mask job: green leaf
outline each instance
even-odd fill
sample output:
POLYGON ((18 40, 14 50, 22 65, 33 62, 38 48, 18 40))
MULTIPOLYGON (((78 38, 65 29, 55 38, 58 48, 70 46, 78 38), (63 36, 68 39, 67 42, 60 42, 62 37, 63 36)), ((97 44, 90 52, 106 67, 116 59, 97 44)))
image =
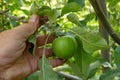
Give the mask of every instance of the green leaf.
POLYGON ((52 16, 48 16, 50 22, 52 23, 56 22, 57 19, 60 15, 59 11, 55 9, 52 9, 52 16))
POLYGON ((14 3, 18 5, 19 6, 23 6, 24 5, 24 1, 22 0, 14 0, 14 3))
POLYGON ((120 46, 118 46, 115 50, 114 57, 115 55, 115 62, 117 66, 117 67, 120 71, 120 46))
POLYGON ((70 64, 71 68, 72 66, 73 71, 76 71, 74 73, 78 76, 84 79, 86 79, 87 73, 86 73, 88 70, 91 60, 91 58, 92 58, 90 54, 86 53, 83 49, 83 47, 81 39, 77 36, 75 38, 77 42, 78 46, 77 50, 74 56, 75 62, 70 64))
POLYGON ((85 4, 84 0, 68 0, 68 3, 73 2, 75 2, 78 3, 82 8, 85 4))
POLYGON ((80 69, 78 65, 75 63, 68 63, 71 68, 72 72, 77 76, 83 79, 87 78, 83 75, 85 74, 82 74, 80 69))
POLYGON ((36 44, 36 35, 31 35, 28 40, 30 43, 36 44))
POLYGON ((113 7, 114 6, 118 3, 120 2, 120 0, 108 0, 109 2, 109 7, 113 7))
POLYGON ((76 27, 70 30, 72 31, 72 32, 79 36, 83 44, 83 46, 84 50, 88 52, 88 53, 92 53, 97 50, 102 50, 108 48, 108 46, 105 40, 105 39, 102 38, 98 32, 92 32, 92 31, 85 29, 87 28, 76 27))
POLYGON ((120 71, 118 70, 114 70, 108 69, 105 73, 100 76, 99 80, 114 80, 111 78, 114 78, 116 76, 120 76, 120 71))
POLYGON ((48 6, 42 6, 39 10, 38 14, 41 16, 45 15, 50 16, 52 16, 52 9, 48 6))
POLYGON ((69 13, 71 14, 67 15, 68 20, 77 25, 80 26, 80 24, 79 19, 77 15, 73 13, 69 13))
POLYGON ((98 67, 102 65, 104 61, 100 60, 98 60, 96 61, 91 63, 87 72, 87 78, 90 78, 94 76, 96 72, 98 67))
POLYGON ((96 18, 96 17, 94 12, 90 12, 90 13, 84 16, 84 20, 86 20, 88 22, 96 18))
POLYGON ((81 6, 75 2, 72 2, 67 4, 63 7, 61 15, 63 16, 65 14, 71 12, 76 12, 81 10, 81 6))
MULTIPOLYGON (((16 27, 16 26, 20 25, 17 21, 13 20, 10 20, 10 22, 12 25, 12 27, 16 27)), ((8 27, 9 27, 9 26, 8 25, 8 27)))
POLYGON ((38 7, 36 2, 34 0, 31 5, 31 10, 30 8, 31 14, 37 14, 38 10, 38 7))
POLYGON ((58 11, 56 9, 52 9, 48 6, 42 6, 39 10, 38 15, 43 16, 44 15, 48 17, 50 22, 52 23, 56 21, 58 16, 60 15, 58 11))
POLYGON ((35 72, 26 78, 24 79, 27 80, 39 80, 39 73, 41 72, 37 71, 35 72))
POLYGON ((36 38, 38 34, 38 32, 36 32, 28 38, 28 42, 32 43, 34 46, 30 48, 31 55, 32 54, 36 53, 35 52, 36 44, 36 38))
POLYGON ((54 72, 51 65, 46 58, 44 52, 41 60, 39 64, 39 66, 41 70, 41 71, 39 75, 39 80, 58 80, 58 74, 57 76, 56 72, 54 72))
POLYGON ((87 70, 91 61, 91 55, 85 52, 83 48, 83 46, 81 40, 77 35, 75 38, 77 42, 78 46, 78 48, 76 52, 74 57, 76 61, 76 62, 78 65, 80 69, 82 74, 85 74, 86 72, 86 68, 87 70))

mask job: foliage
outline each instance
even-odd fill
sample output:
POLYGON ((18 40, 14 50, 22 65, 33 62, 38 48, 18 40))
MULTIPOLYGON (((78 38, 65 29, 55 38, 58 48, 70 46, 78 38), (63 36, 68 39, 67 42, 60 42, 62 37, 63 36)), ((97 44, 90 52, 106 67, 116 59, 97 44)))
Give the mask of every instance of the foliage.
MULTIPOLYGON (((36 36, 41 33, 43 36, 45 31, 47 35, 48 34, 55 34, 59 37, 63 35, 69 35, 67 34, 74 36, 77 42, 78 47, 73 57, 67 60, 67 62, 63 65, 59 67, 52 69, 52 67, 48 61, 48 60, 43 53, 43 57, 39 60, 39 65, 41 68, 41 70, 34 73, 27 77, 25 80, 70 80, 68 76, 66 78, 66 75, 62 75, 62 76, 58 74, 59 71, 63 71, 64 73, 69 74, 76 76, 80 79, 87 80, 115 80, 120 79, 120 46, 114 41, 110 38, 109 40, 110 45, 108 45, 104 38, 100 35, 98 25, 99 27, 99 20, 93 9, 90 4, 89 0, 1 0, 0 3, 0 32, 9 29, 11 29, 25 22, 27 22, 31 15, 35 13, 39 15, 40 16, 48 16, 49 20, 48 23, 44 24, 43 26, 39 28, 38 32, 34 34, 29 38, 29 42, 33 43, 35 47, 36 36), (110 59, 111 61, 109 62, 105 60, 101 57, 100 51, 103 50, 107 49, 110 48, 111 57, 110 59), (104 72, 102 69, 102 67, 107 68, 104 72)), ((120 7, 119 0, 107 0, 108 20, 115 32, 119 35, 120 35, 120 7)), ((45 43, 44 48, 46 48, 46 44, 45 43)), ((51 57, 54 58, 56 57, 51 57)))

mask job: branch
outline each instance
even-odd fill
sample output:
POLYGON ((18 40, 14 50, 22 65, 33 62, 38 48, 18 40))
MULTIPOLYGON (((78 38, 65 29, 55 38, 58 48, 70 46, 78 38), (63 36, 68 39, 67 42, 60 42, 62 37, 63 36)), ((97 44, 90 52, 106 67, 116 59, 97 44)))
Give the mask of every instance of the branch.
POLYGON ((115 42, 119 44, 120 46, 120 37, 116 34, 112 28, 112 27, 105 16, 100 7, 98 2, 96 1, 98 0, 89 0, 93 7, 96 13, 102 24, 106 30, 115 42))
MULTIPOLYGON (((27 23, 28 21, 23 19, 25 19, 25 17, 23 16, 21 17, 13 16, 9 14, 8 13, 9 9, 5 9, 7 10, 0 11, 0 14, 4 15, 10 19, 18 21, 23 23, 27 23)), ((44 17, 46 16, 40 18, 40 23, 44 24, 45 23, 48 21, 48 17, 44 17)))
POLYGON ((5 16, 13 20, 19 21, 20 22, 27 23, 29 21, 26 20, 22 20, 26 18, 24 16, 20 17, 12 16, 10 14, 4 13, 5 16))
POLYGON ((26 18, 23 16, 21 17, 13 16, 7 13, 9 10, 10 9, 6 9, 2 11, 0 11, 0 14, 4 15, 9 18, 13 20, 19 21, 20 22, 27 23, 29 21, 24 20, 22 20, 26 18))
POLYGON ((7 10, 0 11, 0 14, 3 14, 8 12, 9 10, 10 9, 5 9, 7 10))

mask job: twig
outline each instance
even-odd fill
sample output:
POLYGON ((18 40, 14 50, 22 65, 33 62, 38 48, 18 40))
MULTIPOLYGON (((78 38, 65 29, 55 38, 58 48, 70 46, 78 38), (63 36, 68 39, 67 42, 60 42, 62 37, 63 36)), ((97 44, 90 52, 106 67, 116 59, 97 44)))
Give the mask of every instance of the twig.
POLYGON ((78 77, 73 75, 67 74, 61 71, 57 72, 58 74, 69 80, 82 80, 82 79, 78 77))
MULTIPOLYGON (((23 23, 27 23, 29 21, 25 20, 24 21, 25 17, 23 16, 21 17, 13 16, 8 13, 9 9, 4 9, 6 10, 0 11, 0 14, 4 15, 10 19, 18 21, 23 23)), ((48 21, 48 18, 44 17, 42 18, 40 18, 40 23, 44 24, 45 23, 48 21)))
POLYGON ((24 21, 25 17, 23 16, 21 17, 13 16, 9 14, 8 13, 9 9, 4 9, 6 10, 0 11, 0 14, 4 15, 9 18, 13 20, 19 21, 20 22, 27 23, 29 21, 25 20, 24 21))
POLYGON ((116 34, 112 28, 112 27, 103 13, 100 7, 98 2, 96 1, 98 0, 89 0, 93 7, 96 13, 102 24, 106 30, 115 42, 119 44, 120 46, 120 37, 116 34))
POLYGON ((20 17, 12 16, 10 14, 4 13, 5 16, 13 20, 14 20, 25 23, 29 21, 24 20, 22 20, 26 18, 24 16, 20 17))
POLYGON ((0 11, 0 14, 3 14, 8 12, 9 10, 10 9, 6 9, 2 11, 0 11))
POLYGON ((24 16, 20 17, 12 16, 10 14, 4 13, 4 15, 11 19, 18 20, 24 19, 25 17, 24 16))

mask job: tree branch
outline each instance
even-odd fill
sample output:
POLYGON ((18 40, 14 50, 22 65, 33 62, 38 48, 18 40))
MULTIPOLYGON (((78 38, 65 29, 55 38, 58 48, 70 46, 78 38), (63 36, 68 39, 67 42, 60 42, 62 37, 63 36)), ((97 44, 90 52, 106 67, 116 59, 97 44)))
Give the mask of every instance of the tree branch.
POLYGON ((24 16, 20 17, 12 16, 10 14, 4 13, 5 16, 13 20, 19 21, 20 22, 27 23, 29 21, 26 20, 22 20, 26 18, 24 16))
POLYGON ((20 22, 27 23, 29 21, 26 20, 22 20, 26 18, 23 16, 21 17, 13 16, 9 14, 8 13, 9 9, 5 9, 7 10, 0 11, 0 14, 4 15, 9 18, 13 20, 19 21, 20 22))
POLYGON ((5 9, 7 10, 0 11, 0 14, 3 14, 8 12, 9 10, 10 9, 5 9))
POLYGON ((98 0, 89 0, 93 7, 96 13, 102 24, 106 30, 115 42, 119 44, 120 46, 120 37, 116 34, 112 28, 112 27, 105 16, 100 7, 98 2, 96 1, 98 0))
MULTIPOLYGON (((18 21, 23 23, 27 23, 28 21, 23 19, 25 19, 25 17, 23 16, 21 17, 13 16, 8 13, 9 9, 5 9, 7 10, 0 11, 0 14, 4 15, 10 19, 18 21)), ((48 18, 46 17, 42 17, 44 18, 40 18, 40 23, 46 23, 44 22, 48 21, 48 18)))

